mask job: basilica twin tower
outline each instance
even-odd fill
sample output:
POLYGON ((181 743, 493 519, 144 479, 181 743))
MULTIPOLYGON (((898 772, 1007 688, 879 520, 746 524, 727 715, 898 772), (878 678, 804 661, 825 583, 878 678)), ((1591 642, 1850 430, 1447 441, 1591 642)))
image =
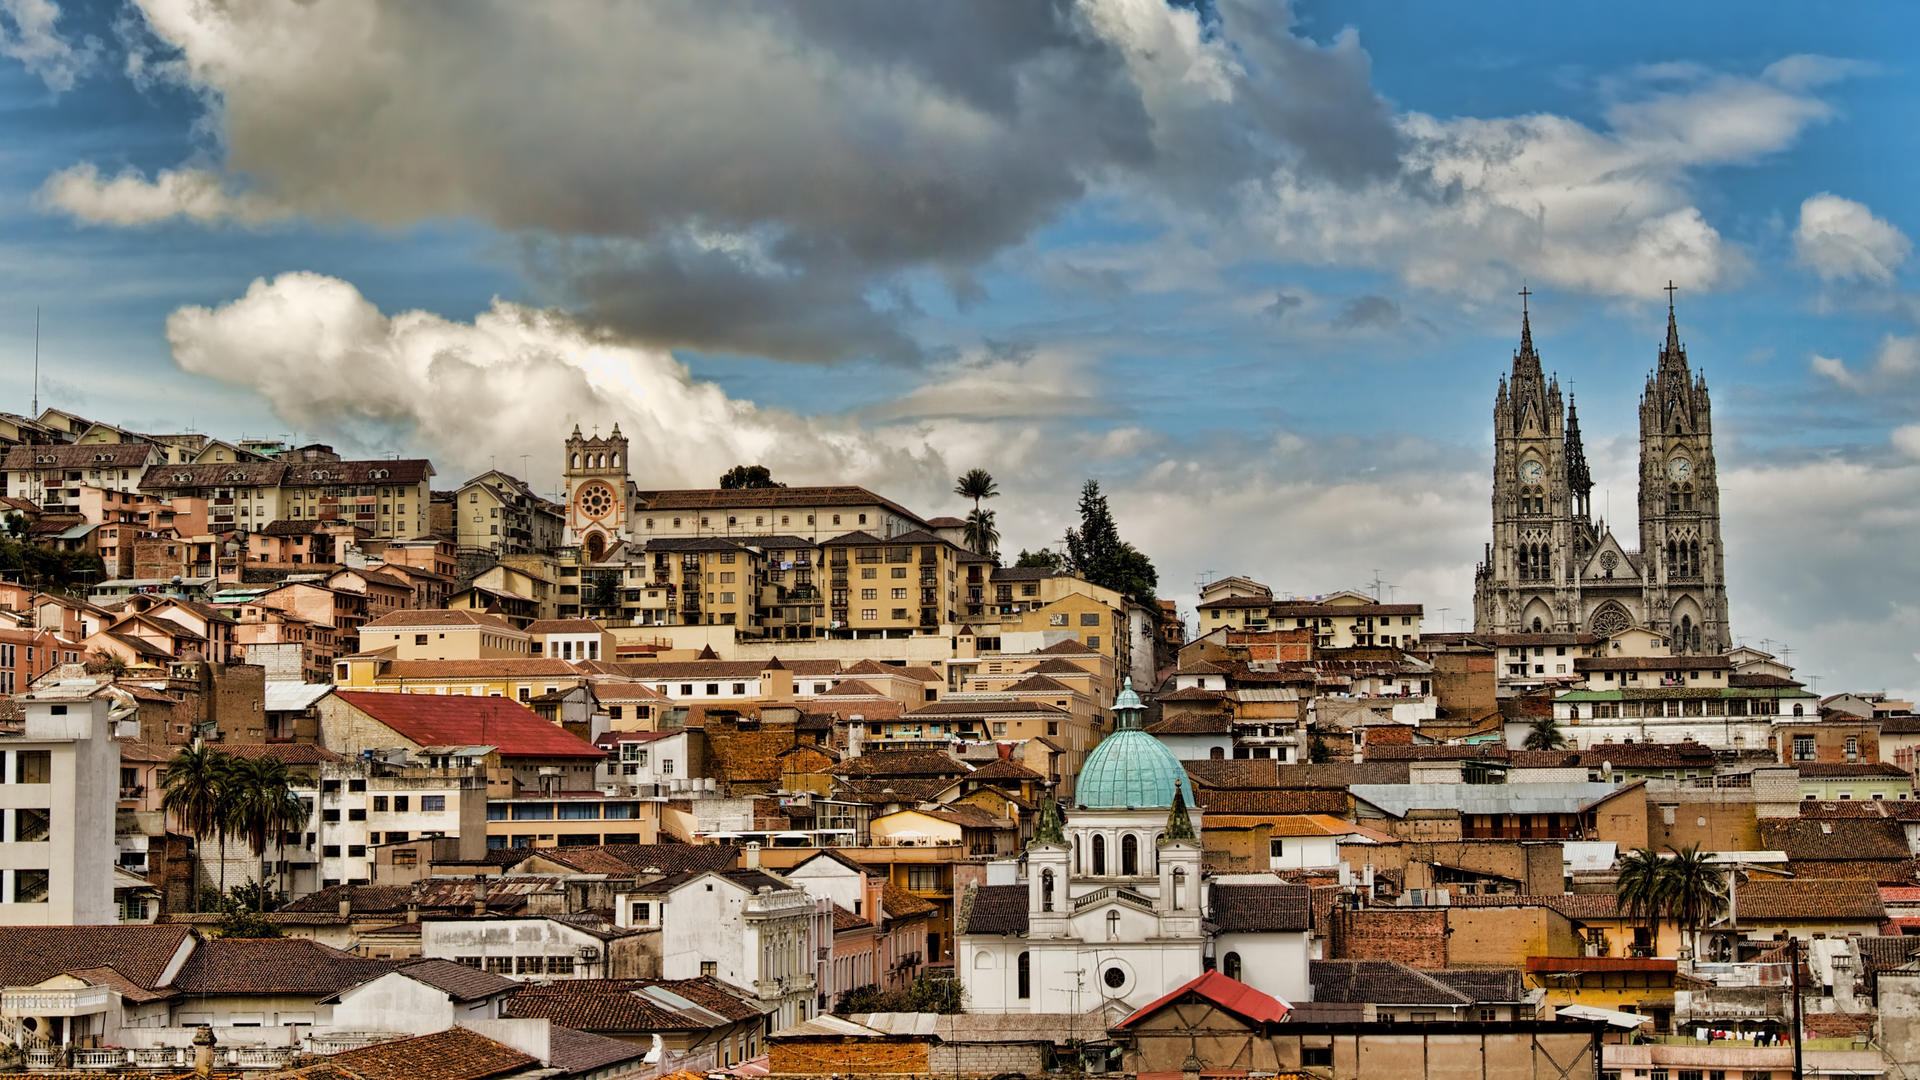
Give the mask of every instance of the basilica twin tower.
POLYGON ((1593 480, 1582 446, 1576 407, 1542 371, 1524 302, 1521 338, 1510 376, 1501 380, 1494 406, 1495 446, 1491 541, 1475 574, 1475 631, 1482 634, 1579 633, 1610 635, 1636 625, 1666 636, 1674 653, 1719 653, 1730 647, 1717 476, 1712 446, 1710 397, 1704 379, 1690 373, 1677 330, 1670 287, 1667 337, 1640 399, 1638 549, 1628 550, 1591 511, 1593 480))

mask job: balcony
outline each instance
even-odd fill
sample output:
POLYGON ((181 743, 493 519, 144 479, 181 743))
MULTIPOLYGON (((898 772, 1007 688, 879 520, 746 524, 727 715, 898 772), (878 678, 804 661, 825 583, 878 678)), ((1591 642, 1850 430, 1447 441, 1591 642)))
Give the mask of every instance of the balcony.
POLYGON ((145 785, 122 785, 119 790, 119 799, 123 801, 139 799, 145 796, 145 785))
POLYGON ((9 989, 0 994, 0 1016, 11 1018, 54 1016, 70 1017, 106 1013, 112 991, 107 986, 88 986, 62 989, 46 988, 29 988, 9 989))

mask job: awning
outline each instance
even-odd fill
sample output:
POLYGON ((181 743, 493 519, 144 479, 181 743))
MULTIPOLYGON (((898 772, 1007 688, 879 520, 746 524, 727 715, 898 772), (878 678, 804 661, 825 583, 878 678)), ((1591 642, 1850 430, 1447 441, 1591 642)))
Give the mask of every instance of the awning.
POLYGON ((1556 1017, 1603 1022, 1610 1026, 1627 1030, 1632 1030, 1651 1022, 1654 1018, 1634 1013, 1580 1005, 1566 1005, 1556 1008, 1556 1017))

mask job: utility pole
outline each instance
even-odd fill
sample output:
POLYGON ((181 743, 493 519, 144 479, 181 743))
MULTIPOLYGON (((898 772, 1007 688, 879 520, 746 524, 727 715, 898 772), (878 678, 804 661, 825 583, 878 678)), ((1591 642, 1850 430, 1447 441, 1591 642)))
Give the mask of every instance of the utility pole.
POLYGON ((40 308, 36 304, 35 315, 34 358, 32 404, 33 418, 37 420, 40 414, 37 391, 38 385, 39 352, 40 338, 40 308))
POLYGON ((1792 1009, 1793 1080, 1804 1080, 1802 1025, 1802 1012, 1800 967, 1801 941, 1790 938, 1789 945, 1792 1009))

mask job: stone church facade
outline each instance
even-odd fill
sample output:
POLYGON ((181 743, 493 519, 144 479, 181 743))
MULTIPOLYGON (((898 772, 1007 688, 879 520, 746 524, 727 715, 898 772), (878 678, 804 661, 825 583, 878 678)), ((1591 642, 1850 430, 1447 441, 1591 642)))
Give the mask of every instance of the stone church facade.
POLYGON ((1628 549, 1592 511, 1590 496, 1594 482, 1584 454, 1576 406, 1544 372, 1531 337, 1530 315, 1524 311, 1520 345, 1495 397, 1492 538, 1476 571, 1474 608, 1477 633, 1592 633, 1606 636, 1636 625, 1666 636, 1674 653, 1713 654, 1730 648, 1717 475, 1713 451, 1710 396, 1704 379, 1690 372, 1670 301, 1666 341, 1641 397, 1637 547, 1628 549))

